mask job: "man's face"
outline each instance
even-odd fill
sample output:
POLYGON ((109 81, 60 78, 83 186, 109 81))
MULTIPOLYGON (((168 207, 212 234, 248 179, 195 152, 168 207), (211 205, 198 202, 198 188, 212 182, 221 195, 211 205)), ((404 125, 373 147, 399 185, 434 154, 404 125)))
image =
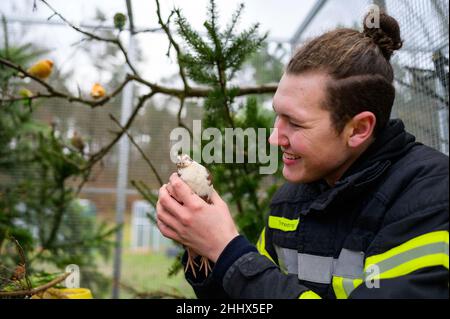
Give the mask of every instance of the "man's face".
POLYGON ((344 133, 339 136, 332 125, 329 111, 325 110, 321 107, 325 100, 325 85, 328 78, 324 73, 309 73, 298 75, 285 74, 281 80, 273 100, 273 107, 277 115, 274 126, 279 135, 272 134, 269 140, 270 144, 281 146, 284 161, 283 175, 288 181, 296 183, 307 183, 319 180, 323 178, 331 185, 340 178, 348 167, 351 156, 344 133))

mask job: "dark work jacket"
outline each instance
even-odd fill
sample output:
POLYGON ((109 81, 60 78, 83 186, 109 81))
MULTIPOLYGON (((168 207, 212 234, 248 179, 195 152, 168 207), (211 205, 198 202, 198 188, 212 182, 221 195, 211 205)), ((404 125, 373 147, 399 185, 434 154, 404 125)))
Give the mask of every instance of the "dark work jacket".
POLYGON ((195 279, 190 271, 185 275, 199 298, 392 298, 449 298, 448 273, 449 186, 448 157, 435 150, 416 142, 414 136, 406 132, 401 120, 392 120, 386 128, 369 148, 332 188, 323 181, 307 184, 285 183, 272 198, 269 219, 255 248, 241 235, 232 240, 224 250, 207 278, 198 273, 195 279))

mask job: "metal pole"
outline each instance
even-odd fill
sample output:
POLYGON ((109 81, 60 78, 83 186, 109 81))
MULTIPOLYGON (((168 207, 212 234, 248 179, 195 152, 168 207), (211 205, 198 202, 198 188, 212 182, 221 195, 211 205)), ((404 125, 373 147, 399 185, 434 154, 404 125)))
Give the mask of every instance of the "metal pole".
MULTIPOLYGON (((128 170, 129 152, 130 146, 128 138, 124 133, 119 142, 119 153, 118 172, 116 206, 116 224, 123 227, 120 227, 116 234, 116 240, 114 260, 113 279, 113 285, 112 298, 115 299, 119 298, 119 284, 121 276, 121 265, 122 245, 123 233, 124 217, 126 209, 126 194, 128 179, 128 170)), ((123 92, 121 110, 121 116, 120 121, 122 126, 124 126, 130 117, 133 103, 133 87, 132 83, 128 83, 123 92)), ((130 27, 129 37, 128 56, 130 61, 133 62, 134 60, 135 49, 133 33, 133 26, 131 6, 130 0, 126 0, 130 27)), ((126 68, 127 72, 131 72, 127 64, 126 68)))
MULTIPOLYGON (((438 104, 438 115, 437 113, 438 118, 439 138, 439 149, 443 154, 449 155, 449 127, 448 123, 449 119, 448 115, 448 106, 441 102, 437 102, 438 104)), ((445 96, 447 93, 445 87, 441 84, 440 80, 436 76, 435 83, 436 89, 436 93, 440 94, 441 96, 445 96)))
POLYGON ((291 46, 291 51, 293 52, 295 48, 295 47, 299 42, 301 37, 305 31, 320 11, 323 7, 328 1, 329 0, 317 0, 316 2, 305 18, 292 37, 289 42, 290 42, 291 46))
POLYGON ((449 143, 448 136, 449 132, 448 123, 449 119, 448 115, 448 111, 447 107, 444 106, 439 109, 438 113, 439 123, 440 145, 440 151, 445 154, 449 156, 449 143))
POLYGON ((385 0, 373 0, 373 4, 377 5, 380 9, 386 12, 386 5, 385 0))

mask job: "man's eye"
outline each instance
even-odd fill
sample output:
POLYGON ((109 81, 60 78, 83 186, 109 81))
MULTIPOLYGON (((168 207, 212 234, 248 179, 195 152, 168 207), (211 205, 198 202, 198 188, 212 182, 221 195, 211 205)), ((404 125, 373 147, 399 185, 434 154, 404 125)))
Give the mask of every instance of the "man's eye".
POLYGON ((290 125, 296 128, 302 128, 302 126, 298 124, 291 122, 290 121, 290 125))

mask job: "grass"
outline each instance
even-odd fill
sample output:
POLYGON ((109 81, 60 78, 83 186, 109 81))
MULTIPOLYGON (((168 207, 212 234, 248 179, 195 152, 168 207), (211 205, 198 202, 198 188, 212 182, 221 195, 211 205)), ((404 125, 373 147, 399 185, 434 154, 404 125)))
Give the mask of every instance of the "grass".
MULTIPOLYGON (((130 223, 126 223, 124 227, 123 249, 121 269, 121 278, 120 282, 124 285, 120 287, 120 298, 123 299, 135 298, 137 293, 147 294, 162 293, 180 296, 187 298, 195 298, 195 295, 191 287, 184 278, 184 272, 181 270, 176 276, 168 277, 168 271, 176 258, 170 257, 163 251, 159 252, 143 251, 134 251, 130 249, 130 237, 131 239, 130 223)), ((106 263, 99 260, 99 271, 112 279, 113 265, 113 257, 106 263)), ((111 298, 110 294, 103 296, 93 296, 96 298, 111 298)))
MULTIPOLYGON (((173 262, 173 258, 170 258, 161 253, 145 254, 141 254, 126 252, 123 257, 122 270, 122 282, 128 285, 132 284, 133 288, 140 292, 150 292, 161 291, 183 296, 189 298, 194 298, 195 296, 192 289, 189 284, 185 281, 183 271, 181 271, 175 276, 169 278, 167 274, 169 269, 173 262)), ((128 291, 122 288, 121 298, 129 298, 134 296, 128 291)))
MULTIPOLYGON (((146 298, 152 297, 155 298, 169 297, 186 298, 196 298, 194 292, 191 287, 184 278, 184 273, 181 269, 176 276, 169 277, 168 272, 175 260, 175 257, 171 257, 166 254, 164 249, 158 252, 146 251, 138 251, 130 249, 131 235, 130 223, 128 221, 124 227, 122 246, 122 257, 119 299, 146 298)), ((103 275, 110 279, 111 284, 113 280, 113 272, 114 254, 111 254, 111 258, 106 261, 99 254, 96 259, 97 271, 103 275)), ((43 262, 36 262, 35 265, 39 269, 51 273, 64 271, 64 269, 58 269, 53 265, 43 262)), ((105 288, 106 292, 92 291, 94 298, 99 299, 109 299, 112 295, 112 289, 105 288)), ((80 269, 80 275, 83 276, 83 269, 80 269)), ((165 242, 167 248, 170 241, 165 242)))
MULTIPOLYGON (((121 277, 120 281, 121 285, 119 298, 124 299, 136 298, 137 294, 157 296, 161 297, 166 296, 177 296, 187 298, 196 298, 193 290, 185 279, 183 269, 175 276, 169 277, 168 272, 175 260, 175 257, 170 257, 166 254, 164 249, 158 252, 146 251, 137 251, 130 249, 131 235, 130 223, 128 221, 124 227, 123 236, 121 272, 121 277)), ((112 284, 113 264, 114 259, 112 255, 106 262, 99 254, 96 261, 98 272, 109 278, 112 284)), ((54 266, 44 262, 38 263, 39 269, 52 273, 55 272, 64 271, 64 269, 58 269, 54 266)), ((112 292, 110 289, 104 293, 97 291, 92 291, 93 297, 97 299, 107 299, 111 298, 112 292)), ((83 276, 83 270, 80 268, 80 275, 83 276)))

